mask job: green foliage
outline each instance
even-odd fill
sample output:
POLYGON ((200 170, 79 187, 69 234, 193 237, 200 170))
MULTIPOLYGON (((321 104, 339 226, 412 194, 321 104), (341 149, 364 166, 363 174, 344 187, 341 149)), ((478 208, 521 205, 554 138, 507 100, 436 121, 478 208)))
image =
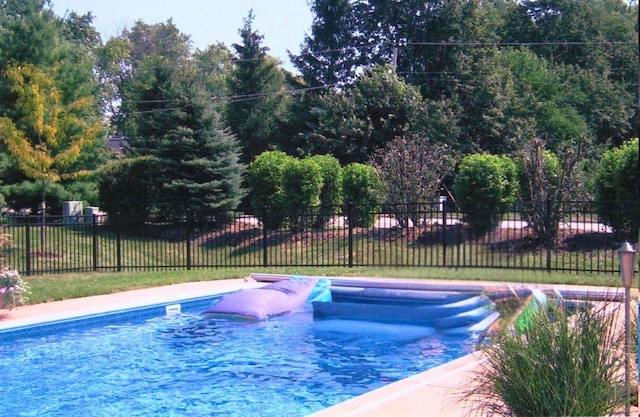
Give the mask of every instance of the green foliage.
POLYGON ((580 306, 574 315, 570 310, 552 305, 549 310, 543 309, 531 317, 530 325, 515 334, 505 333, 484 347, 483 352, 487 360, 476 373, 472 384, 474 391, 468 393, 476 403, 477 410, 487 415, 504 416, 598 416, 611 415, 619 406, 622 399, 623 385, 621 367, 623 355, 619 353, 624 334, 616 324, 617 313, 605 306, 580 306))
POLYGON ((309 4, 315 17, 311 27, 311 34, 306 36, 299 55, 291 56, 293 63, 302 74, 306 82, 311 86, 331 85, 353 79, 358 58, 353 56, 356 51, 355 42, 355 35, 351 29, 353 24, 353 4, 348 0, 314 0, 309 4))
POLYGON ((84 206, 95 206, 99 205, 99 195, 97 182, 93 180, 80 180, 69 183, 65 183, 64 186, 69 195, 69 200, 83 201, 84 206))
POLYGON ((217 222, 225 222, 230 211, 236 209, 245 193, 241 186, 245 166, 239 163, 240 152, 235 136, 222 127, 218 116, 213 109, 211 104, 204 94, 205 90, 198 87, 194 88, 190 77, 173 81, 180 86, 180 91, 173 92, 168 88, 167 98, 176 96, 172 101, 182 109, 167 114, 173 121, 173 127, 167 130, 161 137, 152 153, 157 157, 160 170, 156 178, 159 191, 156 198, 156 205, 165 218, 189 216, 193 219, 213 219, 217 222))
POLYGON ((343 169, 343 200, 346 206, 345 213, 347 213, 349 225, 355 227, 369 227, 373 225, 377 216, 376 211, 381 201, 381 184, 374 168, 365 164, 357 163, 352 163, 347 165, 343 169))
POLYGON ((100 207, 110 215, 115 220, 135 222, 148 220, 153 208, 153 202, 158 191, 153 179, 157 173, 157 160, 149 156, 145 157, 127 158, 109 162, 102 167, 98 174, 98 190, 100 207))
MULTIPOLYGON (((82 201, 87 205, 98 205, 98 196, 97 183, 89 180, 79 180, 76 181, 60 183, 49 183, 45 184, 45 192, 48 197, 47 213, 56 215, 62 213, 62 205, 64 201, 71 200, 78 200, 82 201)), ((18 211, 22 209, 29 209, 32 214, 38 213, 38 207, 41 202, 42 185, 36 182, 25 180, 20 182, 14 182, 0 187, 0 207, 7 207, 13 210, 18 211)))
MULTIPOLYGON (((26 180, 19 183, 15 183, 3 186, 1 191, 5 198, 8 207, 15 210, 29 209, 32 214, 38 214, 38 208, 42 201, 42 183, 26 180)), ((75 199, 75 193, 68 190, 61 183, 45 183, 44 188, 44 193, 48 196, 47 213, 56 215, 62 213, 62 205, 63 201, 75 199)))
POLYGON ((600 205, 600 216, 605 223, 611 226, 616 230, 627 234, 631 233, 633 238, 638 230, 640 218, 640 199, 639 188, 640 184, 639 153, 639 139, 635 138, 617 148, 607 151, 603 154, 601 162, 596 173, 596 192, 600 205))
POLYGON ((515 200, 517 185, 517 169, 515 164, 509 157, 486 154, 475 154, 464 157, 459 167, 459 171, 454 180, 453 188, 457 203, 474 233, 481 234, 491 230, 497 223, 508 208, 508 204, 515 200))
POLYGON ((397 137, 401 137, 411 132, 420 131, 423 127, 423 100, 417 88, 398 77, 391 67, 384 65, 375 67, 358 77, 353 86, 343 91, 329 94, 322 98, 314 110, 317 117, 317 125, 314 132, 309 132, 310 138, 315 140, 313 151, 317 153, 330 153, 340 160, 343 164, 353 162, 365 163, 373 152, 383 147, 397 137))
POLYGON ((229 102, 226 106, 226 119, 231 129, 236 135, 242 147, 242 161, 248 163, 265 150, 271 149, 278 141, 280 120, 284 117, 289 99, 285 93, 287 86, 283 71, 278 67, 279 61, 267 55, 268 48, 262 45, 263 36, 258 34, 252 26, 254 17, 251 11, 244 21, 244 26, 239 31, 243 43, 233 45, 237 55, 237 60, 231 75, 228 79, 230 92, 236 99, 229 102))
POLYGON ((322 177, 322 187, 320 193, 320 207, 316 225, 318 227, 322 227, 335 215, 339 213, 342 202, 342 168, 337 158, 330 155, 315 155, 307 158, 307 159, 319 165, 322 177))
MULTIPOLYGON (((157 171, 150 179, 150 188, 156 191, 148 195, 154 214, 158 219, 185 218, 223 223, 228 220, 228 212, 237 208, 245 193, 241 186, 245 166, 239 163, 240 149, 235 137, 224 127, 211 99, 211 88, 220 88, 207 59, 214 59, 217 51, 213 49, 199 55, 195 63, 191 61, 188 36, 182 35, 170 21, 165 24, 149 25, 138 22, 131 32, 125 32, 124 43, 113 45, 113 53, 132 63, 136 71, 123 73, 119 91, 124 100, 118 126, 129 139, 134 155, 154 157, 157 171)), ((117 66, 114 71, 123 70, 117 66)))
POLYGON ((247 180, 251 190, 251 204, 255 214, 267 230, 277 230, 283 225, 285 218, 282 213, 282 209, 285 205, 285 194, 283 186, 283 174, 284 168, 293 158, 280 151, 267 151, 257 156, 253 162, 248 166, 247 175, 247 180))
POLYGON ((321 168, 317 163, 310 159, 299 160, 292 157, 286 164, 283 169, 282 176, 282 185, 284 193, 284 200, 287 204, 286 211, 289 216, 288 222, 290 229, 293 233, 297 233, 307 229, 318 220, 314 212, 320 204, 320 195, 323 184, 323 178, 321 168))

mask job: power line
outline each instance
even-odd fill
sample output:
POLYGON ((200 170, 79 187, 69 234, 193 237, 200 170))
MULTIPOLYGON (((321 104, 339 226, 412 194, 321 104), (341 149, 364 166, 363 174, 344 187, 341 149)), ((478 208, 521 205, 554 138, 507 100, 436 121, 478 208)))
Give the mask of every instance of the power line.
POLYGON ((433 42, 411 41, 406 42, 407 45, 443 46, 478 46, 482 47, 517 46, 542 46, 553 45, 557 46, 586 45, 637 45, 639 41, 610 41, 604 40, 602 41, 555 41, 533 42, 489 42, 467 41, 451 41, 433 42))
MULTIPOLYGON (((268 97, 281 96, 291 96, 302 93, 335 87, 338 84, 327 84, 325 85, 286 90, 282 91, 255 93, 230 96, 220 97, 214 97, 210 99, 214 101, 219 101, 218 105, 228 104, 254 100, 268 97)), ((122 112, 126 114, 144 114, 168 111, 180 110, 180 107, 174 107, 170 108, 162 108, 145 110, 127 111, 122 112)), ((149 103, 155 103, 174 102, 179 100, 172 99, 174 100, 123 101, 120 105, 124 105, 132 103, 140 104, 149 103)))

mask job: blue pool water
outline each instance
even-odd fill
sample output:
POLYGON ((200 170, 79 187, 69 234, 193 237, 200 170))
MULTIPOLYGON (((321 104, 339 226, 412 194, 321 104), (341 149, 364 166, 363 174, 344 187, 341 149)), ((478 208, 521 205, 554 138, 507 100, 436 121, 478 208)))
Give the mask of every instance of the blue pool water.
POLYGON ((342 320, 314 320, 312 313, 288 314, 258 322, 215 319, 198 313, 199 305, 175 315, 147 317, 142 316, 104 319, 105 323, 66 323, 53 334, 44 327, 36 331, 0 332, 0 416, 302 416, 458 358, 472 351, 475 341, 471 335, 441 335, 426 327, 397 324, 392 325, 342 320))

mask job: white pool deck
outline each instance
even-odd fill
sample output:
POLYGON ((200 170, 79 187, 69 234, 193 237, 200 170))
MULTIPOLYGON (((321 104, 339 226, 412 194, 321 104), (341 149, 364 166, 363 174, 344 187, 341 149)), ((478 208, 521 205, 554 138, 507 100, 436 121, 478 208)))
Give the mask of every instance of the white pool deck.
MULTIPOLYGON (((462 394, 468 390, 472 373, 479 365, 479 356, 473 354, 406 379, 399 381, 313 414, 312 417, 415 417, 419 416, 442 417, 463 417, 472 414, 468 404, 460 401, 462 394)), ((159 287, 135 290, 111 294, 18 307, 10 311, 0 309, 0 329, 5 329, 102 313, 213 295, 242 288, 254 288, 264 284, 247 279, 195 282, 159 287)), ((495 282, 473 282, 472 285, 495 286, 502 286, 506 284, 495 282)), ((469 286, 469 281, 441 281, 450 285, 469 286)), ((525 286, 547 289, 547 287, 515 283, 515 287, 525 286)), ((601 287, 590 287, 595 291, 607 291, 608 289, 601 287)), ((639 408, 633 407, 631 415, 638 416, 639 408)), ((419 282, 439 282, 432 280, 420 280, 419 282)), ((366 278, 366 280, 376 280, 385 281, 384 279, 366 278)), ((561 289, 571 289, 571 286, 560 286, 561 289)), ((585 286, 575 287, 585 291, 585 286)), ((621 412, 615 415, 625 415, 621 412)))

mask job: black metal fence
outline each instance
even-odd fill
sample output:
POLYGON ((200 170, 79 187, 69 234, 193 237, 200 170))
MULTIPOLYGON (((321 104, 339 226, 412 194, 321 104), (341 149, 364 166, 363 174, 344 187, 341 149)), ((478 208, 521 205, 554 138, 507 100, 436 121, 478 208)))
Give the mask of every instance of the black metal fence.
POLYGON ((265 229, 258 217, 234 211, 226 221, 172 222, 141 222, 98 215, 66 217, 60 216, 3 216, 4 230, 12 242, 4 248, 4 263, 26 275, 71 272, 285 266, 360 266, 492 268, 609 273, 618 273, 617 250, 624 240, 637 241, 638 230, 619 232, 604 224, 598 214, 600 205, 590 202, 572 202, 535 210, 519 205, 480 228, 469 223, 466 218, 447 202, 415 205, 384 205, 369 209, 361 207, 292 209, 288 212, 278 211, 279 220, 267 222, 273 230, 265 229))

